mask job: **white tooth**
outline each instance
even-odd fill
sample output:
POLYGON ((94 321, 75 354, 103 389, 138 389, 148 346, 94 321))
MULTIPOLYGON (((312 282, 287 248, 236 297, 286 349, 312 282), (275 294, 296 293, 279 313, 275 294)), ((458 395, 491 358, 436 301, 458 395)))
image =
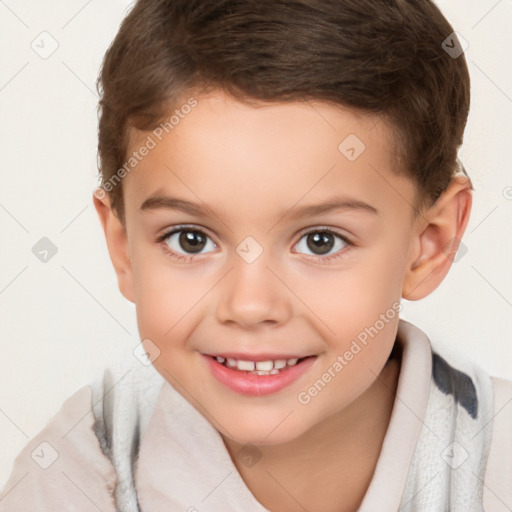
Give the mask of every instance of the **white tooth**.
POLYGON ((266 375, 270 374, 267 372, 269 371, 259 370, 254 373, 257 373, 259 375, 266 375))
POLYGON ((269 373, 270 375, 274 375, 280 372, 278 371, 280 370, 273 368, 275 369, 272 369, 269 373))
POLYGON ((287 362, 286 360, 275 360, 274 363, 274 368, 276 369, 280 369, 285 367, 287 362))
POLYGON ((268 371, 272 370, 273 366, 273 361, 271 360, 267 361, 262 361, 256 362, 256 369, 259 370, 263 370, 268 371))
POLYGON ((236 359, 230 358, 228 356, 227 361, 228 366, 233 367, 235 367, 237 363, 236 359))
POLYGON ((218 356, 220 357, 216 357, 216 360, 220 363, 224 363, 225 359, 224 357, 218 356))
POLYGON ((290 366, 292 366, 296 364, 298 360, 297 358, 287 359, 287 364, 290 366))
POLYGON ((254 370, 255 366, 255 363, 251 361, 237 361, 237 366, 239 370, 246 371, 250 371, 254 370))

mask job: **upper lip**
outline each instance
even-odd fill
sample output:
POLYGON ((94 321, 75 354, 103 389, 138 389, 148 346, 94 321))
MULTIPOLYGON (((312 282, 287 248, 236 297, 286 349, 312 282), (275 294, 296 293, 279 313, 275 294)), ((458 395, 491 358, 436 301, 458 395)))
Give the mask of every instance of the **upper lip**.
POLYGON ((313 354, 302 354, 304 355, 297 354, 267 353, 251 354, 247 354, 231 352, 213 353, 204 354, 209 356, 216 357, 232 358, 237 360, 246 361, 253 361, 255 362, 273 360, 279 360, 298 359, 315 355, 313 354))

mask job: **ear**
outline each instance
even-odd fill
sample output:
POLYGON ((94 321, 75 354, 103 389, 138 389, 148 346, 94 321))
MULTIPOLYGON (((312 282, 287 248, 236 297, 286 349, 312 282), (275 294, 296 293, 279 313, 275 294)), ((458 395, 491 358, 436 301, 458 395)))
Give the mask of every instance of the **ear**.
POLYGON ((134 296, 133 277, 129 253, 129 249, 127 236, 125 228, 113 210, 111 206, 110 196, 100 186, 93 192, 93 202, 103 228, 111 260, 117 275, 119 288, 123 296, 131 302, 135 302, 134 296))
POLYGON ((404 280, 402 292, 403 297, 408 300, 418 300, 425 297, 434 291, 446 276, 452 264, 468 222, 472 204, 471 181, 465 176, 455 176, 447 188, 439 197, 432 207, 428 209, 424 215, 419 215, 413 242, 415 246, 409 267, 404 280))

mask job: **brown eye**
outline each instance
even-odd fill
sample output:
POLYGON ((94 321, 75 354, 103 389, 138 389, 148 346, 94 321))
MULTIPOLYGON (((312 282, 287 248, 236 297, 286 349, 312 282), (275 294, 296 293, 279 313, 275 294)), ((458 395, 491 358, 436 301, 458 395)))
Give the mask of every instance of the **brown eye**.
POLYGON ((332 233, 324 232, 316 232, 318 233, 308 234, 307 237, 307 246, 313 253, 321 255, 328 253, 334 246, 335 241, 332 233))
POLYGON ((316 230, 304 234, 296 245, 297 251, 316 256, 321 256, 338 252, 345 248, 346 246, 351 245, 347 239, 341 235, 333 231, 327 230, 316 230))
POLYGON ((193 229, 181 229, 176 229, 165 235, 162 239, 173 252, 180 254, 197 254, 211 251, 217 247, 206 234, 201 231, 193 229))
POLYGON ((179 243, 181 248, 186 252, 195 253, 199 252, 203 249, 206 244, 206 238, 201 232, 197 231, 182 231, 179 236, 179 243))

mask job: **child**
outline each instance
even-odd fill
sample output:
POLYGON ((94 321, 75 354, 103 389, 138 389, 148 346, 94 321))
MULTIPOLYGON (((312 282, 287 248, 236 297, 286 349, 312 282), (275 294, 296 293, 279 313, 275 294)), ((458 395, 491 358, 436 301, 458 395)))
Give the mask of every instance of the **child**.
POLYGON ((123 296, 136 305, 141 347, 132 367, 106 371, 104 377, 74 393, 42 432, 19 454, 0 503, 0 510, 211 511, 502 511, 512 508, 512 382, 489 377, 481 368, 464 361, 445 361, 420 329, 399 318, 401 299, 418 300, 434 292, 449 271, 471 210, 471 183, 457 159, 469 108, 469 77, 460 42, 438 9, 428 0, 301 0, 254 2, 239 0, 140 0, 127 16, 106 55, 100 77, 99 151, 102 182, 93 197, 123 296))

